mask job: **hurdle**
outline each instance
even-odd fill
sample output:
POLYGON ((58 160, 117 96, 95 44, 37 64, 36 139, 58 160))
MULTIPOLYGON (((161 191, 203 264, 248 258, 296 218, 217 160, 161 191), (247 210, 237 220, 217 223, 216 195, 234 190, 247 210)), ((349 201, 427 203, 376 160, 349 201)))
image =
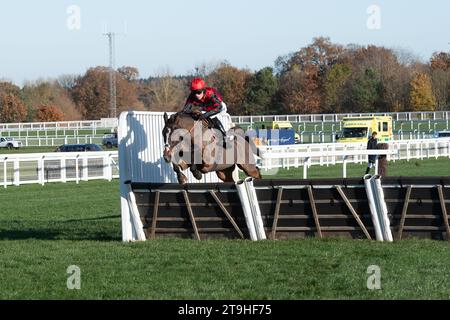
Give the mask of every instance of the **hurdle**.
POLYGON ((238 188, 246 185, 245 181, 234 183, 222 183, 215 174, 206 174, 201 181, 197 181, 189 172, 185 172, 189 182, 183 186, 179 185, 172 167, 162 159, 163 143, 162 139, 163 113, 129 111, 121 114, 119 120, 119 152, 122 237, 123 242, 140 241, 162 237, 179 237, 199 240, 215 238, 260 240, 265 239, 285 239, 311 237, 343 237, 357 239, 377 239, 371 207, 371 203, 384 213, 385 231, 389 231, 394 241, 410 237, 438 239, 450 239, 450 231, 448 213, 450 209, 450 177, 374 177, 372 195, 378 199, 376 203, 370 201, 365 179, 360 178, 308 179, 270 179, 247 181, 250 191, 238 188))
MULTIPOLYGON (((131 187, 131 183, 143 183, 178 184, 176 177, 170 164, 166 163, 162 157, 162 153, 164 146, 162 135, 162 131, 164 127, 164 113, 160 112, 143 112, 130 111, 121 113, 118 126, 120 185, 122 229, 122 241, 145 240, 145 235, 143 231, 143 225, 141 221, 136 203, 136 197, 131 187)), ((196 180, 190 171, 185 173, 189 183, 221 183, 215 173, 211 173, 204 175, 201 181, 196 180)), ((230 116, 220 116, 220 119, 224 124, 225 129, 229 128, 231 120, 230 116)))

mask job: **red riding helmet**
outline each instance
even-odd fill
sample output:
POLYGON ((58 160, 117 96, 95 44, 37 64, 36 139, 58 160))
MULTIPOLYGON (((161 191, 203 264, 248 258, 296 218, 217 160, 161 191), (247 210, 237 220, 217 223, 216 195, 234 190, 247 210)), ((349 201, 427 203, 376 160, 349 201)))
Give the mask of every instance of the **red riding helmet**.
POLYGON ((206 85, 205 81, 201 78, 194 78, 191 83, 190 88, 191 91, 197 90, 201 90, 205 89, 206 85))

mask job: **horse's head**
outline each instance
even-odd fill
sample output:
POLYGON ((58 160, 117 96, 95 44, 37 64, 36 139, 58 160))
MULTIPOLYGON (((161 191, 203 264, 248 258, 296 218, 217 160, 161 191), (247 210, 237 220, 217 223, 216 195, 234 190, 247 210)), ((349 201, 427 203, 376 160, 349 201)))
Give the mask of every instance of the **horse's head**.
POLYGON ((163 159, 168 163, 170 163, 172 154, 170 139, 171 134, 174 130, 174 125, 175 125, 174 121, 174 117, 172 116, 169 118, 167 114, 168 113, 164 113, 164 120, 165 124, 163 129, 162 132, 164 144, 163 159))
POLYGON ((172 115, 168 117, 167 113, 164 113, 164 119, 165 125, 162 132, 164 143, 164 148, 163 155, 164 159, 167 163, 171 163, 174 148, 181 142, 182 142, 187 130, 190 131, 194 124, 194 120, 188 115, 181 113, 177 113, 172 115))

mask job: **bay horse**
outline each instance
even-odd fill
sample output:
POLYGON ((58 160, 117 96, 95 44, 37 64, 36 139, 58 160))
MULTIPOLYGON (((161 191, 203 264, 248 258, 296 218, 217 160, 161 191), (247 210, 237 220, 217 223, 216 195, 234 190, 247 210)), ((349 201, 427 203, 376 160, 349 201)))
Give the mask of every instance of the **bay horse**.
POLYGON ((186 184, 188 179, 181 171, 189 168, 196 180, 202 180, 202 175, 211 172, 216 172, 219 179, 225 182, 233 182, 233 172, 237 165, 246 175, 257 179, 261 179, 261 175, 259 169, 256 165, 255 156, 257 149, 251 140, 246 139, 244 130, 236 126, 229 131, 233 136, 233 140, 228 143, 223 143, 223 137, 219 130, 210 127, 207 120, 194 120, 195 114, 184 113, 180 112, 169 117, 165 112, 164 117, 165 125, 162 132, 165 146, 163 154, 164 160, 168 163, 172 162, 179 184, 186 184))

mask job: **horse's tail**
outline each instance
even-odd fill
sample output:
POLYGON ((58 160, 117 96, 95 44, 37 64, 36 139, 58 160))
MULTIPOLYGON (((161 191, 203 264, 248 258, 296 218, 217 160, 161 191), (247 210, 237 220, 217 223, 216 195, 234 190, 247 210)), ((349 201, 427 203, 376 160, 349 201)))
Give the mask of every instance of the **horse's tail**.
POLYGON ((245 141, 249 144, 251 149, 253 153, 259 157, 261 157, 261 153, 259 148, 256 145, 252 139, 247 135, 246 135, 244 130, 240 127, 237 126, 233 128, 236 135, 238 135, 245 139, 245 141))
POLYGON ((253 141, 254 140, 251 140, 249 136, 245 136, 245 139, 250 146, 252 150, 253 153, 259 157, 261 157, 261 152, 260 150, 253 141))

